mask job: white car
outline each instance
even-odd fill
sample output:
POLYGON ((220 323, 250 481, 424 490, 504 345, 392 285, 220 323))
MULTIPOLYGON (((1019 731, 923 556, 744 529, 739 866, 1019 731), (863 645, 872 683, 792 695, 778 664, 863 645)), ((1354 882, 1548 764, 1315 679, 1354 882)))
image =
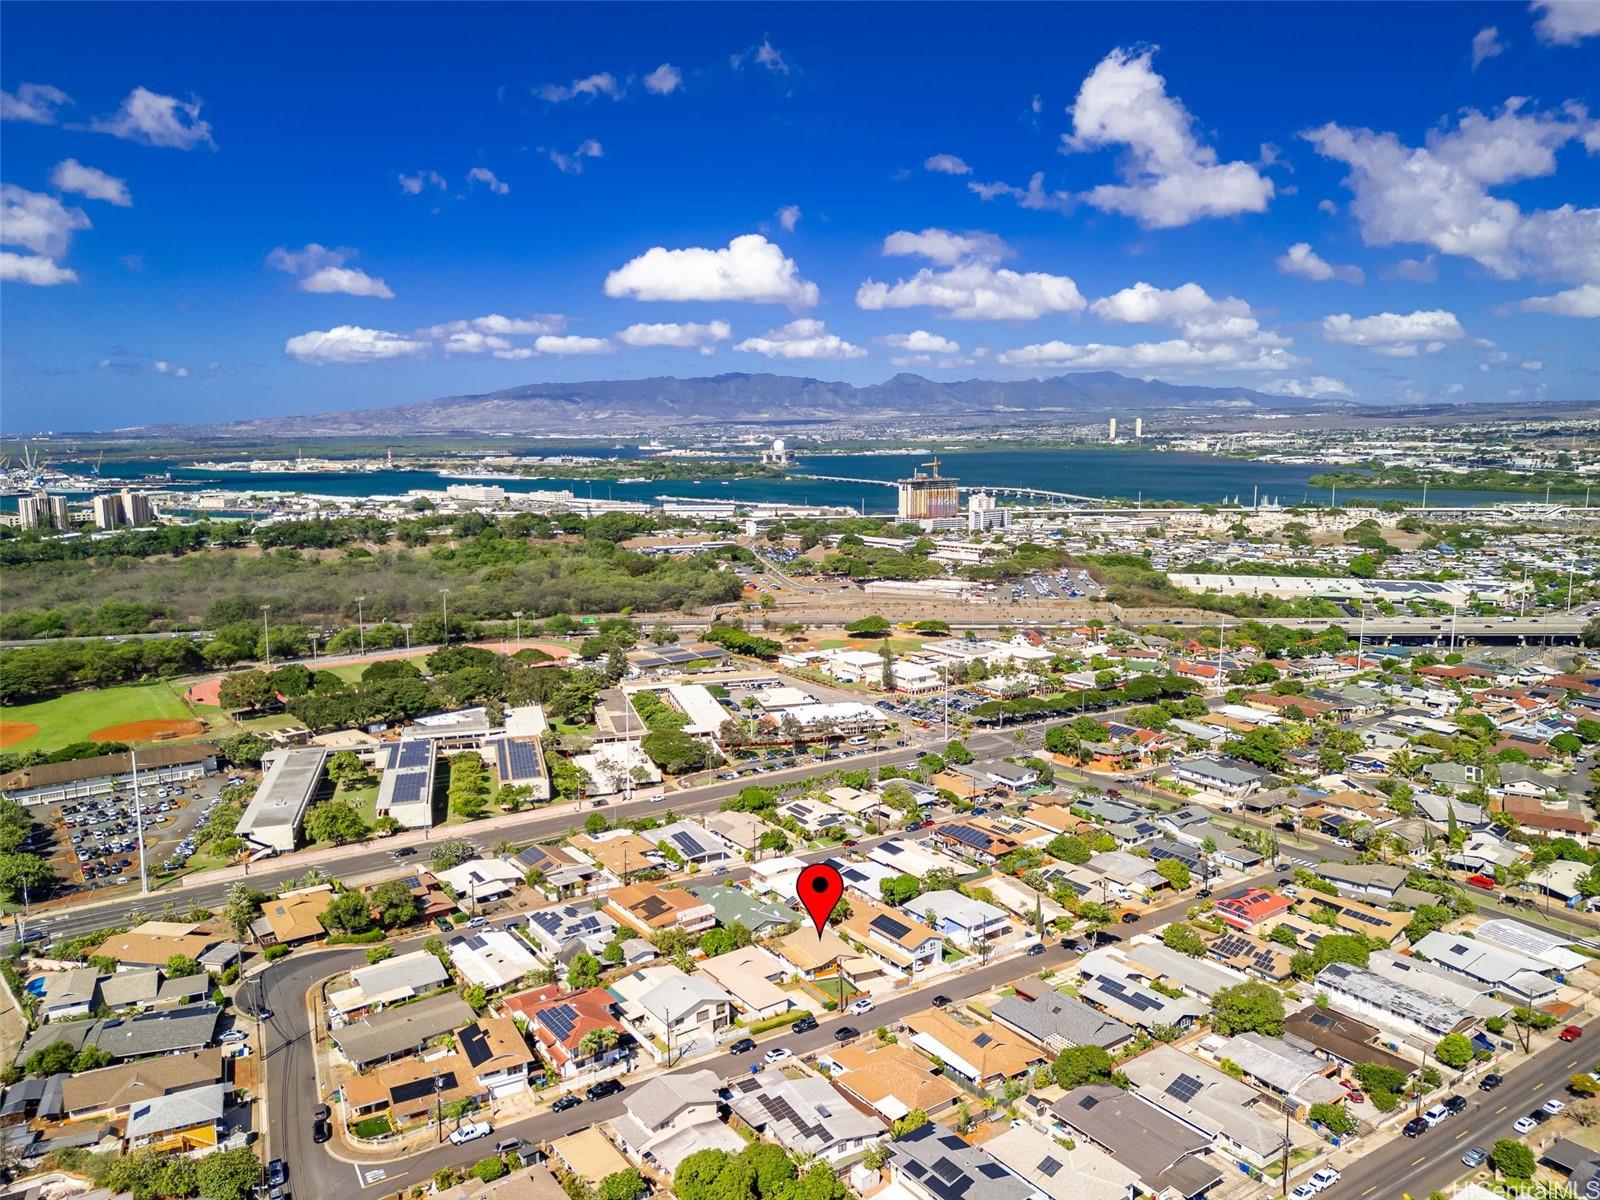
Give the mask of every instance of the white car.
POLYGON ((1515 1121, 1513 1126, 1514 1130, 1520 1134, 1526 1134, 1534 1130, 1537 1126, 1537 1122, 1530 1117, 1524 1116, 1515 1121))
POLYGON ((463 1125, 449 1135, 450 1142, 457 1145, 465 1144, 491 1135, 493 1131, 489 1123, 485 1122, 476 1122, 463 1125))
POLYGON ((1558 1099, 1551 1098, 1542 1105, 1542 1110, 1546 1113, 1552 1116, 1557 1115, 1563 1111, 1566 1106, 1564 1102, 1558 1099))
POLYGON ((219 1042, 224 1043, 233 1043, 246 1041, 248 1037, 247 1031, 237 1028, 233 1028, 228 1030, 219 1037, 219 1042))
POLYGON ((1451 1115, 1449 1109, 1441 1104, 1429 1108, 1422 1114, 1422 1118, 1430 1128, 1438 1125, 1451 1115))
POLYGON ((1330 1167, 1319 1170, 1306 1181, 1319 1192, 1323 1191, 1337 1183, 1341 1177, 1340 1172, 1330 1167))
POLYGON ((793 1051, 786 1047, 774 1047, 766 1052, 763 1057, 765 1062, 772 1064, 784 1061, 793 1057, 793 1051))
POLYGON ((1291 1200, 1309 1200, 1317 1194, 1317 1189, 1308 1182, 1295 1187, 1290 1194, 1291 1200))
POLYGON ((873 1011, 875 1006, 873 1001, 869 998, 863 997, 850 1004, 848 1008, 848 1012, 854 1015, 864 1015, 873 1011))

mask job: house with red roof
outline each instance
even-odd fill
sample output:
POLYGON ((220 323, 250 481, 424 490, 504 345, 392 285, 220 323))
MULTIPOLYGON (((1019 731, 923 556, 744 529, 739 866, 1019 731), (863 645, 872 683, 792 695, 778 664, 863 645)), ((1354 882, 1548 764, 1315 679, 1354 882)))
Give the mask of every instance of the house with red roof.
POLYGON ((1215 901, 1213 907, 1216 914, 1222 921, 1243 932, 1248 932, 1267 919, 1287 913, 1293 907, 1290 900, 1276 893, 1257 887, 1252 887, 1215 901))
POLYGON ((536 1040, 543 1057, 564 1079, 601 1070, 628 1056, 632 1038, 618 1017, 615 998, 603 987, 568 992, 558 985, 548 985, 505 998, 503 1004, 508 1011, 526 1021, 528 1033, 536 1040), (611 1030, 616 1035, 609 1048, 597 1051, 584 1045, 584 1037, 597 1030, 611 1030))

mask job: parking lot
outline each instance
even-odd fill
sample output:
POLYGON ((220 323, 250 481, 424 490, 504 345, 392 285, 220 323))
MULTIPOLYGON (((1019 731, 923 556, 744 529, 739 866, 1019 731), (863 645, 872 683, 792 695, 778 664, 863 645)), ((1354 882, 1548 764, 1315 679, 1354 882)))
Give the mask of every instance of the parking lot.
POLYGON ((1103 597, 1103 588, 1083 570, 1064 570, 1054 577, 1041 573, 1036 573, 1014 583, 1009 591, 1012 602, 1021 602, 1036 599, 1095 600, 1103 597))
POLYGON ((142 818, 148 872, 177 869, 193 850, 191 835, 215 802, 226 776, 220 775, 168 785, 146 785, 141 788, 140 813, 135 813, 131 789, 43 806, 35 812, 35 819, 48 834, 49 844, 43 848, 67 889, 90 890, 136 881, 139 873, 139 826, 142 818))

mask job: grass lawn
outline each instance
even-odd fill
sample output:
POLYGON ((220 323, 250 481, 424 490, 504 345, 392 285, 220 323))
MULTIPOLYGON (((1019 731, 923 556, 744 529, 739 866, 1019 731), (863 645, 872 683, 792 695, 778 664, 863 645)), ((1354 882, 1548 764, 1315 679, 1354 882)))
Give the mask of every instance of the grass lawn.
POLYGON ((46 701, 0 708, 0 724, 26 723, 38 726, 38 733, 6 746, 7 751, 52 750, 88 739, 90 734, 100 729, 133 721, 192 718, 192 713, 167 682, 115 687, 66 694, 46 701))
POLYGON ((389 1118, 385 1113, 353 1123, 349 1128, 352 1134, 358 1137, 367 1138, 375 1138, 389 1133, 393 1131, 389 1118))
POLYGON ((360 814, 365 822, 370 826, 376 821, 376 801, 379 788, 379 784, 375 782, 352 790, 347 790, 342 787, 336 792, 335 798, 352 804, 360 814))
POLYGON ((346 664, 330 667, 318 667, 318 671, 326 671, 334 674, 341 679, 349 683, 359 682, 364 672, 371 664, 367 663, 346 664))

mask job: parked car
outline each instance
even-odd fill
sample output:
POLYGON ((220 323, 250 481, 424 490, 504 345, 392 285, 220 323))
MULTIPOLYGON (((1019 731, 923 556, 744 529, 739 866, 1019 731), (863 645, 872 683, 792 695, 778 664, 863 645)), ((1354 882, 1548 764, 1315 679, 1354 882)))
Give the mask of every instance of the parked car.
POLYGON ((793 1051, 786 1047, 774 1047, 764 1054, 764 1061, 770 1064, 781 1062, 793 1057, 793 1051))
POLYGON ((453 927, 447 918, 442 916, 438 916, 433 919, 433 924, 442 932, 448 933, 453 932, 453 927))
POLYGON ((1340 1171, 1329 1167, 1318 1170, 1308 1181, 1319 1193, 1337 1183, 1341 1177, 1340 1171))
POLYGON ((1468 1104, 1466 1098, 1458 1095, 1450 1095, 1442 1103, 1451 1115, 1458 1115, 1466 1109, 1468 1104))
POLYGON ((741 1054, 749 1052, 756 1048, 756 1042, 752 1038, 744 1037, 731 1044, 729 1048, 730 1053, 737 1054, 741 1054))
POLYGON ((488 922, 487 918, 480 916, 473 916, 467 923, 470 928, 482 928, 487 926, 488 922))
POLYGON ((223 1044, 247 1041, 248 1035, 247 1031, 237 1028, 232 1028, 223 1033, 218 1039, 223 1044))
POLYGON ((1466 1166, 1473 1168, 1480 1166, 1488 1159, 1488 1153, 1483 1147, 1473 1147, 1463 1154, 1460 1161, 1466 1166))
POLYGON ((565 1112, 582 1104, 582 1099, 574 1094, 569 1093, 561 1096, 552 1103, 551 1112, 565 1112))
POLYGON ((461 1126, 449 1135, 449 1140, 452 1144, 461 1145, 492 1135, 493 1130, 488 1122, 472 1122, 461 1126))
POLYGON ((836 1041, 842 1043, 846 1042, 860 1036, 860 1031, 853 1026, 843 1025, 834 1030, 833 1036, 836 1041))
POLYGON ((1484 1076, 1478 1086, 1479 1090, 1485 1092, 1489 1092, 1494 1090, 1500 1086, 1503 1081, 1503 1076, 1498 1073, 1491 1073, 1484 1076))
POLYGON ((1552 1116, 1559 1115, 1566 1107, 1566 1103, 1556 1098, 1552 1098, 1545 1101, 1542 1107, 1543 1112, 1552 1116))
POLYGON ((286 1182, 288 1170, 286 1162, 281 1159, 273 1159, 268 1163, 266 1171, 266 1180, 269 1186, 280 1186, 286 1182))
POLYGON ((624 1086, 618 1079, 607 1079, 596 1082, 586 1090, 586 1097, 591 1101, 597 1101, 622 1091, 624 1086))
POLYGON ((313 1124, 313 1140, 315 1144, 324 1144, 332 1138, 332 1126, 329 1120, 316 1120, 313 1124))
POLYGON ((417 850, 413 847, 407 846, 396 849, 391 856, 396 859, 404 859, 415 855, 417 850))
POLYGON ((1525 1134, 1530 1132, 1536 1128, 1539 1122, 1531 1116, 1525 1116, 1515 1121, 1513 1127, 1518 1134, 1525 1134))
POLYGON ((1576 1025, 1568 1024, 1562 1029, 1558 1035, 1559 1039, 1565 1042, 1571 1042, 1575 1041, 1582 1036, 1583 1030, 1576 1025))
POLYGON ((1443 1103, 1432 1106, 1423 1112, 1421 1119, 1425 1121, 1430 1128, 1439 1124, 1453 1114, 1443 1103))
POLYGON ((1473 874, 1466 879, 1466 883, 1472 886, 1485 890, 1493 890, 1495 886, 1495 880, 1491 877, 1481 874, 1473 874))
POLYGON ((521 1137, 510 1137, 496 1142, 494 1149, 496 1154, 503 1154, 520 1149, 523 1144, 521 1137))
POLYGON ((1046 948, 1042 942, 1030 944, 1026 952, 1028 956, 1039 956, 1045 954, 1046 948))
POLYGON ((848 1010, 851 1014, 858 1015, 863 1015, 871 1012, 874 1008, 874 1002, 869 997, 863 997, 856 1000, 849 1005, 848 1010))
POLYGON ((331 1119, 331 1108, 326 1104, 318 1104, 313 1111, 313 1120, 326 1121, 331 1119))
POLYGON ((1310 1200, 1317 1195, 1317 1189, 1308 1182, 1296 1186, 1290 1193, 1290 1200, 1310 1200))
POLYGON ((818 1028, 818 1023, 815 1017, 808 1014, 795 1021, 790 1027, 792 1032, 799 1033, 813 1031, 818 1028))
POLYGON ((938 994, 932 1000, 932 1005, 937 1008, 941 1008, 947 1006, 951 1003, 951 999, 948 995, 938 994))
POLYGON ((1430 1127, 1427 1121, 1419 1117, 1407 1122, 1402 1129, 1403 1136, 1410 1138, 1417 1138, 1430 1127))

